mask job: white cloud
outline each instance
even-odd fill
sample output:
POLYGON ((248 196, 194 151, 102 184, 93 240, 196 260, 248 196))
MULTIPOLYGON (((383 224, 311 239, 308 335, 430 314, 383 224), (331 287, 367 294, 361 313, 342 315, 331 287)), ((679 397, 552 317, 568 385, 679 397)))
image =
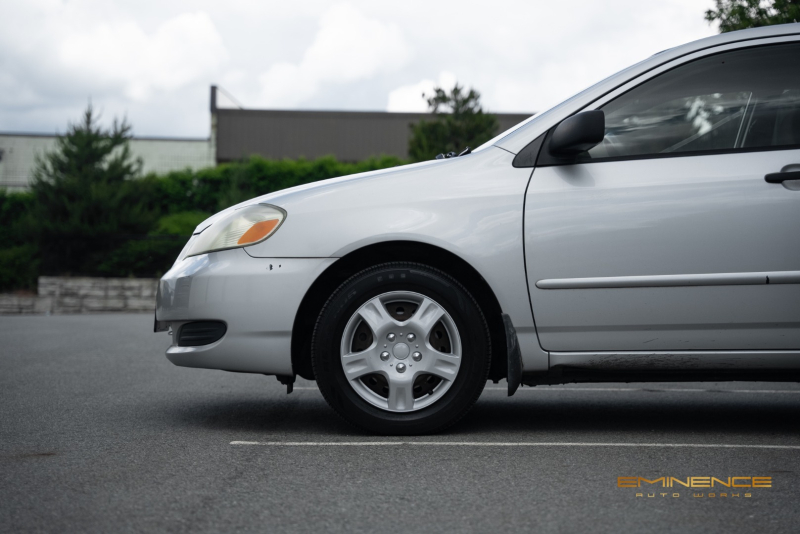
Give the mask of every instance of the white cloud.
POLYGON ((426 112, 428 108, 426 97, 432 95, 435 87, 437 86, 446 90, 450 90, 458 80, 455 75, 447 71, 443 71, 439 75, 438 83, 429 79, 425 79, 415 84, 409 85, 405 85, 391 91, 388 96, 388 103, 385 109, 390 112, 426 112))
POLYGON ((65 37, 59 44, 57 52, 63 66, 76 74, 91 78, 97 83, 120 87, 125 96, 135 101, 147 100, 155 91, 173 91, 198 80, 211 73, 228 57, 221 38, 208 14, 201 12, 181 14, 164 22, 153 33, 147 33, 135 22, 124 22, 120 24, 102 24, 87 32, 73 33, 65 37))
MULTIPOLYGON (((68 123, 79 118, 89 99, 102 114, 104 123, 127 114, 138 134, 161 135, 205 135, 208 128, 208 118, 197 112, 207 108, 208 86, 227 60, 228 55, 221 35, 208 12, 184 8, 163 13, 154 20, 133 16, 122 5, 100 0, 28 0, 4 6, 4 15, 0 20, 0 130, 43 132, 64 131, 68 123)), ((147 10, 137 4, 131 7, 134 12, 146 14, 147 10)))
POLYGON ((656 3, 643 3, 638 0, 610 0, 602 3, 587 1, 574 2, 568 16, 561 4, 529 5, 530 11, 510 22, 504 30, 513 37, 512 43, 499 42, 509 51, 505 54, 500 49, 493 51, 493 56, 500 59, 493 76, 479 76, 475 84, 481 90, 488 107, 496 111, 543 111, 596 82, 659 51, 717 33, 703 18, 704 10, 712 6, 711 0, 667 0, 656 3), (536 18, 536 31, 524 31, 524 26, 536 18))
POLYGON ((326 84, 342 84, 366 80, 378 74, 399 70, 409 61, 411 53, 399 27, 392 23, 384 23, 367 17, 350 4, 336 4, 321 17, 318 33, 299 63, 279 62, 258 78, 262 89, 261 101, 264 105, 276 107, 289 107, 302 102, 319 91, 326 84))
POLYGON ((0 24, 0 131, 63 131, 69 121, 78 119, 89 97, 107 120, 126 114, 139 135, 207 136, 209 132, 208 85, 220 84, 246 107, 371 110, 425 110, 421 93, 430 90, 442 72, 458 73, 458 82, 481 91, 483 107, 494 112, 540 111, 608 75, 665 48, 717 33, 702 17, 714 0, 663 0, 655 3, 638 0, 575 0, 568 4, 544 0, 495 0, 489 8, 460 0, 405 0, 401 3, 369 0, 305 0, 296 3, 277 0, 28 0, 4 3, 0 24))

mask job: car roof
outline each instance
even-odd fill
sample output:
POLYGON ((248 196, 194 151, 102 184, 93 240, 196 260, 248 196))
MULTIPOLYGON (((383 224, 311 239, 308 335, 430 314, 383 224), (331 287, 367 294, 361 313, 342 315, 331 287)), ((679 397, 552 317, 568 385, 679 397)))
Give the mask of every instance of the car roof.
POLYGON ((554 117, 568 107, 585 105, 611 90, 649 70, 683 56, 706 49, 737 42, 800 34, 800 23, 790 23, 728 32, 697 40, 662 51, 642 61, 622 70, 584 90, 543 113, 532 117, 511 130, 502 133, 494 139, 487 142, 484 146, 494 145, 516 154, 542 132, 542 118, 547 122, 546 117, 554 117))
POLYGON ((668 49, 653 55, 650 59, 656 58, 663 54, 667 55, 671 59, 708 48, 736 42, 795 34, 800 34, 800 23, 785 24, 746 29, 723 33, 694 41, 668 49))

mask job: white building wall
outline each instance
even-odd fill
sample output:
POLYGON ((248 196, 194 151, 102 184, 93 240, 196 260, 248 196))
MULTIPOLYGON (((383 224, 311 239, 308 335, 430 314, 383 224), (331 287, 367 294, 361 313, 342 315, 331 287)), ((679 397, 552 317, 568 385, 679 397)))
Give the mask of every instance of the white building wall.
POLYGON ((209 139, 181 139, 159 138, 134 138, 129 142, 132 154, 143 159, 143 174, 151 173, 164 174, 171 171, 189 169, 196 170, 216 165, 215 156, 209 139))
MULTIPOLYGON (((133 138, 130 142, 131 151, 134 156, 143 158, 143 174, 154 173, 163 174, 171 171, 189 169, 195 170, 215 165, 215 155, 209 139, 133 138)), ((51 135, 23 134, 12 134, 0 133, 0 188, 5 188, 10 191, 18 191, 27 189, 36 163, 36 156, 55 149, 57 136, 51 135)))
POLYGON ((52 150, 55 146, 56 136, 0 134, 0 186, 10 191, 23 190, 27 188, 36 160, 36 156, 52 150))

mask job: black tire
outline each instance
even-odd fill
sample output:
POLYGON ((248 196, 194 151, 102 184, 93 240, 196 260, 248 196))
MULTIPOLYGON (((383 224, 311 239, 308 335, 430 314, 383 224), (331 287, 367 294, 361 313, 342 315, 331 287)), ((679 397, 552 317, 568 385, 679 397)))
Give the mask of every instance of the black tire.
POLYGON ((478 304, 466 289, 448 274, 428 266, 416 263, 394 262, 375 266, 362 271, 345 281, 330 297, 321 311, 316 323, 311 345, 312 364, 318 385, 324 397, 333 410, 347 421, 365 430, 384 435, 408 435, 425 434, 440 431, 461 419, 478 399, 486 383, 491 361, 491 346, 488 325, 478 304), (387 411, 371 404, 359 396, 347 380, 341 363, 340 344, 347 323, 360 306, 375 296, 392 291, 412 291, 430 297, 446 310, 457 327, 462 345, 461 365, 455 378, 447 391, 435 403, 416 411, 402 413, 387 411))

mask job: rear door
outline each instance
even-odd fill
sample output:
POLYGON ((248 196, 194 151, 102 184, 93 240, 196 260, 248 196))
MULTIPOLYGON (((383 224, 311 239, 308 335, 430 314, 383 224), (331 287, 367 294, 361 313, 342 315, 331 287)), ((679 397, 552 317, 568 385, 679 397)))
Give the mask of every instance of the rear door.
POLYGON ((606 136, 602 143, 570 164, 560 164, 548 156, 546 139, 527 192, 525 215, 526 265, 535 320, 542 348, 552 351, 638 351, 800 349, 800 180, 791 172, 800 171, 800 45, 797 41, 718 52, 673 67, 600 106, 606 113, 606 136))

